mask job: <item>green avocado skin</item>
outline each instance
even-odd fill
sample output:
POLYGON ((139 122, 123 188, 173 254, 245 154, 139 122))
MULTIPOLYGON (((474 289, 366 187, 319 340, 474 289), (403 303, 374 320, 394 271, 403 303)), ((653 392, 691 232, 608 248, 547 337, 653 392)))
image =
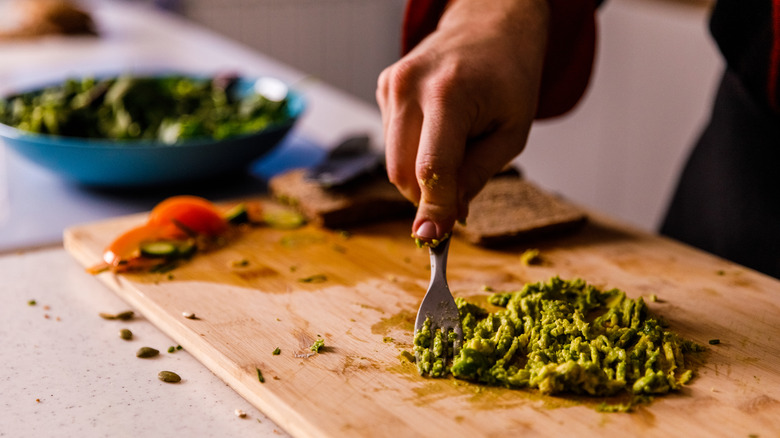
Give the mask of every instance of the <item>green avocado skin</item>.
POLYGON ((643 298, 632 299, 619 289, 602 291, 580 279, 566 280, 554 277, 546 282, 528 284, 518 291, 492 294, 489 298, 490 304, 502 308, 495 313, 456 297, 463 327, 464 341, 459 353, 453 357, 452 336, 431 332, 429 323, 415 335, 414 343, 418 369, 423 376, 444 377, 451 374, 456 378, 494 386, 513 388, 534 388, 545 394, 570 393, 597 396, 608 396, 624 393, 640 396, 656 395, 679 389, 692 378, 692 370, 686 367, 685 355, 703 348, 669 331, 665 321, 651 316, 643 298))

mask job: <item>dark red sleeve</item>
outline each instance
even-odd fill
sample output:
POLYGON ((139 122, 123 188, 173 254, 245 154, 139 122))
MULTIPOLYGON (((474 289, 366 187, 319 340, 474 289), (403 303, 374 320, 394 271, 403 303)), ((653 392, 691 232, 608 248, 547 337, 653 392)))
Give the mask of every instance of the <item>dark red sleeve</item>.
MULTIPOLYGON (((537 112, 537 118, 546 118, 560 115, 572 109, 583 95, 590 79, 595 51, 596 30, 595 15, 598 0, 548 0, 551 12, 550 32, 537 112)), ((448 0, 408 0, 404 16, 402 35, 402 48, 404 55, 435 30, 447 4, 448 0)))

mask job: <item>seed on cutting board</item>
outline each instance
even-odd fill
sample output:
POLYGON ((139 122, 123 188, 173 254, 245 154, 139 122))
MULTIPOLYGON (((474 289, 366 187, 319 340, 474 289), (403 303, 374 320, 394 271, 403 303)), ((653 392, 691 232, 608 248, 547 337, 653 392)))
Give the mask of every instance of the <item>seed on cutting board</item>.
POLYGON ((139 358, 150 358, 158 355, 159 351, 153 348, 149 347, 142 347, 137 351, 136 356, 139 358))
POLYGON ((169 371, 160 371, 158 374, 158 378, 162 381, 169 383, 177 383, 181 381, 181 377, 177 374, 175 372, 169 371))
POLYGON ((182 311, 182 316, 188 319, 197 319, 196 315, 194 313, 185 311, 183 313, 182 311))
POLYGON ((242 410, 240 409, 236 409, 234 412, 237 417, 241 418, 245 418, 247 414, 242 410))
POLYGON ((119 337, 122 339, 127 340, 131 340, 133 336, 132 332, 128 329, 124 328, 126 329, 121 329, 119 332, 119 337))

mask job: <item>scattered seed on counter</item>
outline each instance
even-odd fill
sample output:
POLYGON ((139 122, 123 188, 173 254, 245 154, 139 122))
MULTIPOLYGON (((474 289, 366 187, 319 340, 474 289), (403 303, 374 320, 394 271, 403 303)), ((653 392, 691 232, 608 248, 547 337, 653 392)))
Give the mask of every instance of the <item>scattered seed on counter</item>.
POLYGON ((195 320, 196 319, 198 319, 196 315, 194 313, 186 311, 185 311, 181 313, 184 318, 195 320))
POLYGON ((149 358, 157 356, 159 354, 159 350, 149 347, 142 347, 136 352, 136 356, 139 358, 149 358))
POLYGON ((281 349, 278 347, 274 349, 272 353, 274 355, 280 355, 281 353, 281 349))
POLYGON ((28 301, 28 305, 31 306, 35 306, 37 304, 36 300, 32 299, 28 301))
POLYGON ((177 349, 173 346, 170 346, 167 351, 169 353, 174 353, 176 350, 177 349))
POLYGON ((176 373, 171 371, 159 371, 158 376, 159 380, 169 383, 177 383, 181 381, 181 377, 176 373))
POLYGON ((236 409, 234 412, 235 416, 236 416, 240 418, 245 418, 247 415, 244 411, 240 409, 236 409))
POLYGON ((100 312, 99 316, 104 319, 109 320, 121 320, 126 321, 131 319, 135 316, 133 311, 125 311, 117 314, 101 313, 100 312))
POLYGON ((124 340, 131 340, 133 336, 133 334, 130 330, 125 328, 126 329, 121 329, 119 332, 119 337, 124 340))

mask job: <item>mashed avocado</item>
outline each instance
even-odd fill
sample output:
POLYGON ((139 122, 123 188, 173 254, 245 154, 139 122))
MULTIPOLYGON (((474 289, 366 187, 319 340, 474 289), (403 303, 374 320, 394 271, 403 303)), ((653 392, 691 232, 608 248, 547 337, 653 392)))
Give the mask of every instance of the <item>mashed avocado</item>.
POLYGON ((660 394, 678 389, 692 378, 692 370, 686 367, 685 354, 703 349, 699 346, 668 330, 662 321, 651 316, 642 298, 632 299, 619 289, 602 291, 579 279, 568 281, 555 277, 546 282, 527 284, 521 291, 492 294, 488 302, 504 309, 494 313, 460 298, 456 299, 460 312, 464 336, 463 346, 454 358, 452 354, 452 337, 431 332, 429 323, 415 335, 414 344, 418 369, 423 376, 442 377, 451 374, 457 378, 485 384, 513 388, 535 388, 544 394, 568 393, 604 396, 626 393, 641 396, 660 394))

